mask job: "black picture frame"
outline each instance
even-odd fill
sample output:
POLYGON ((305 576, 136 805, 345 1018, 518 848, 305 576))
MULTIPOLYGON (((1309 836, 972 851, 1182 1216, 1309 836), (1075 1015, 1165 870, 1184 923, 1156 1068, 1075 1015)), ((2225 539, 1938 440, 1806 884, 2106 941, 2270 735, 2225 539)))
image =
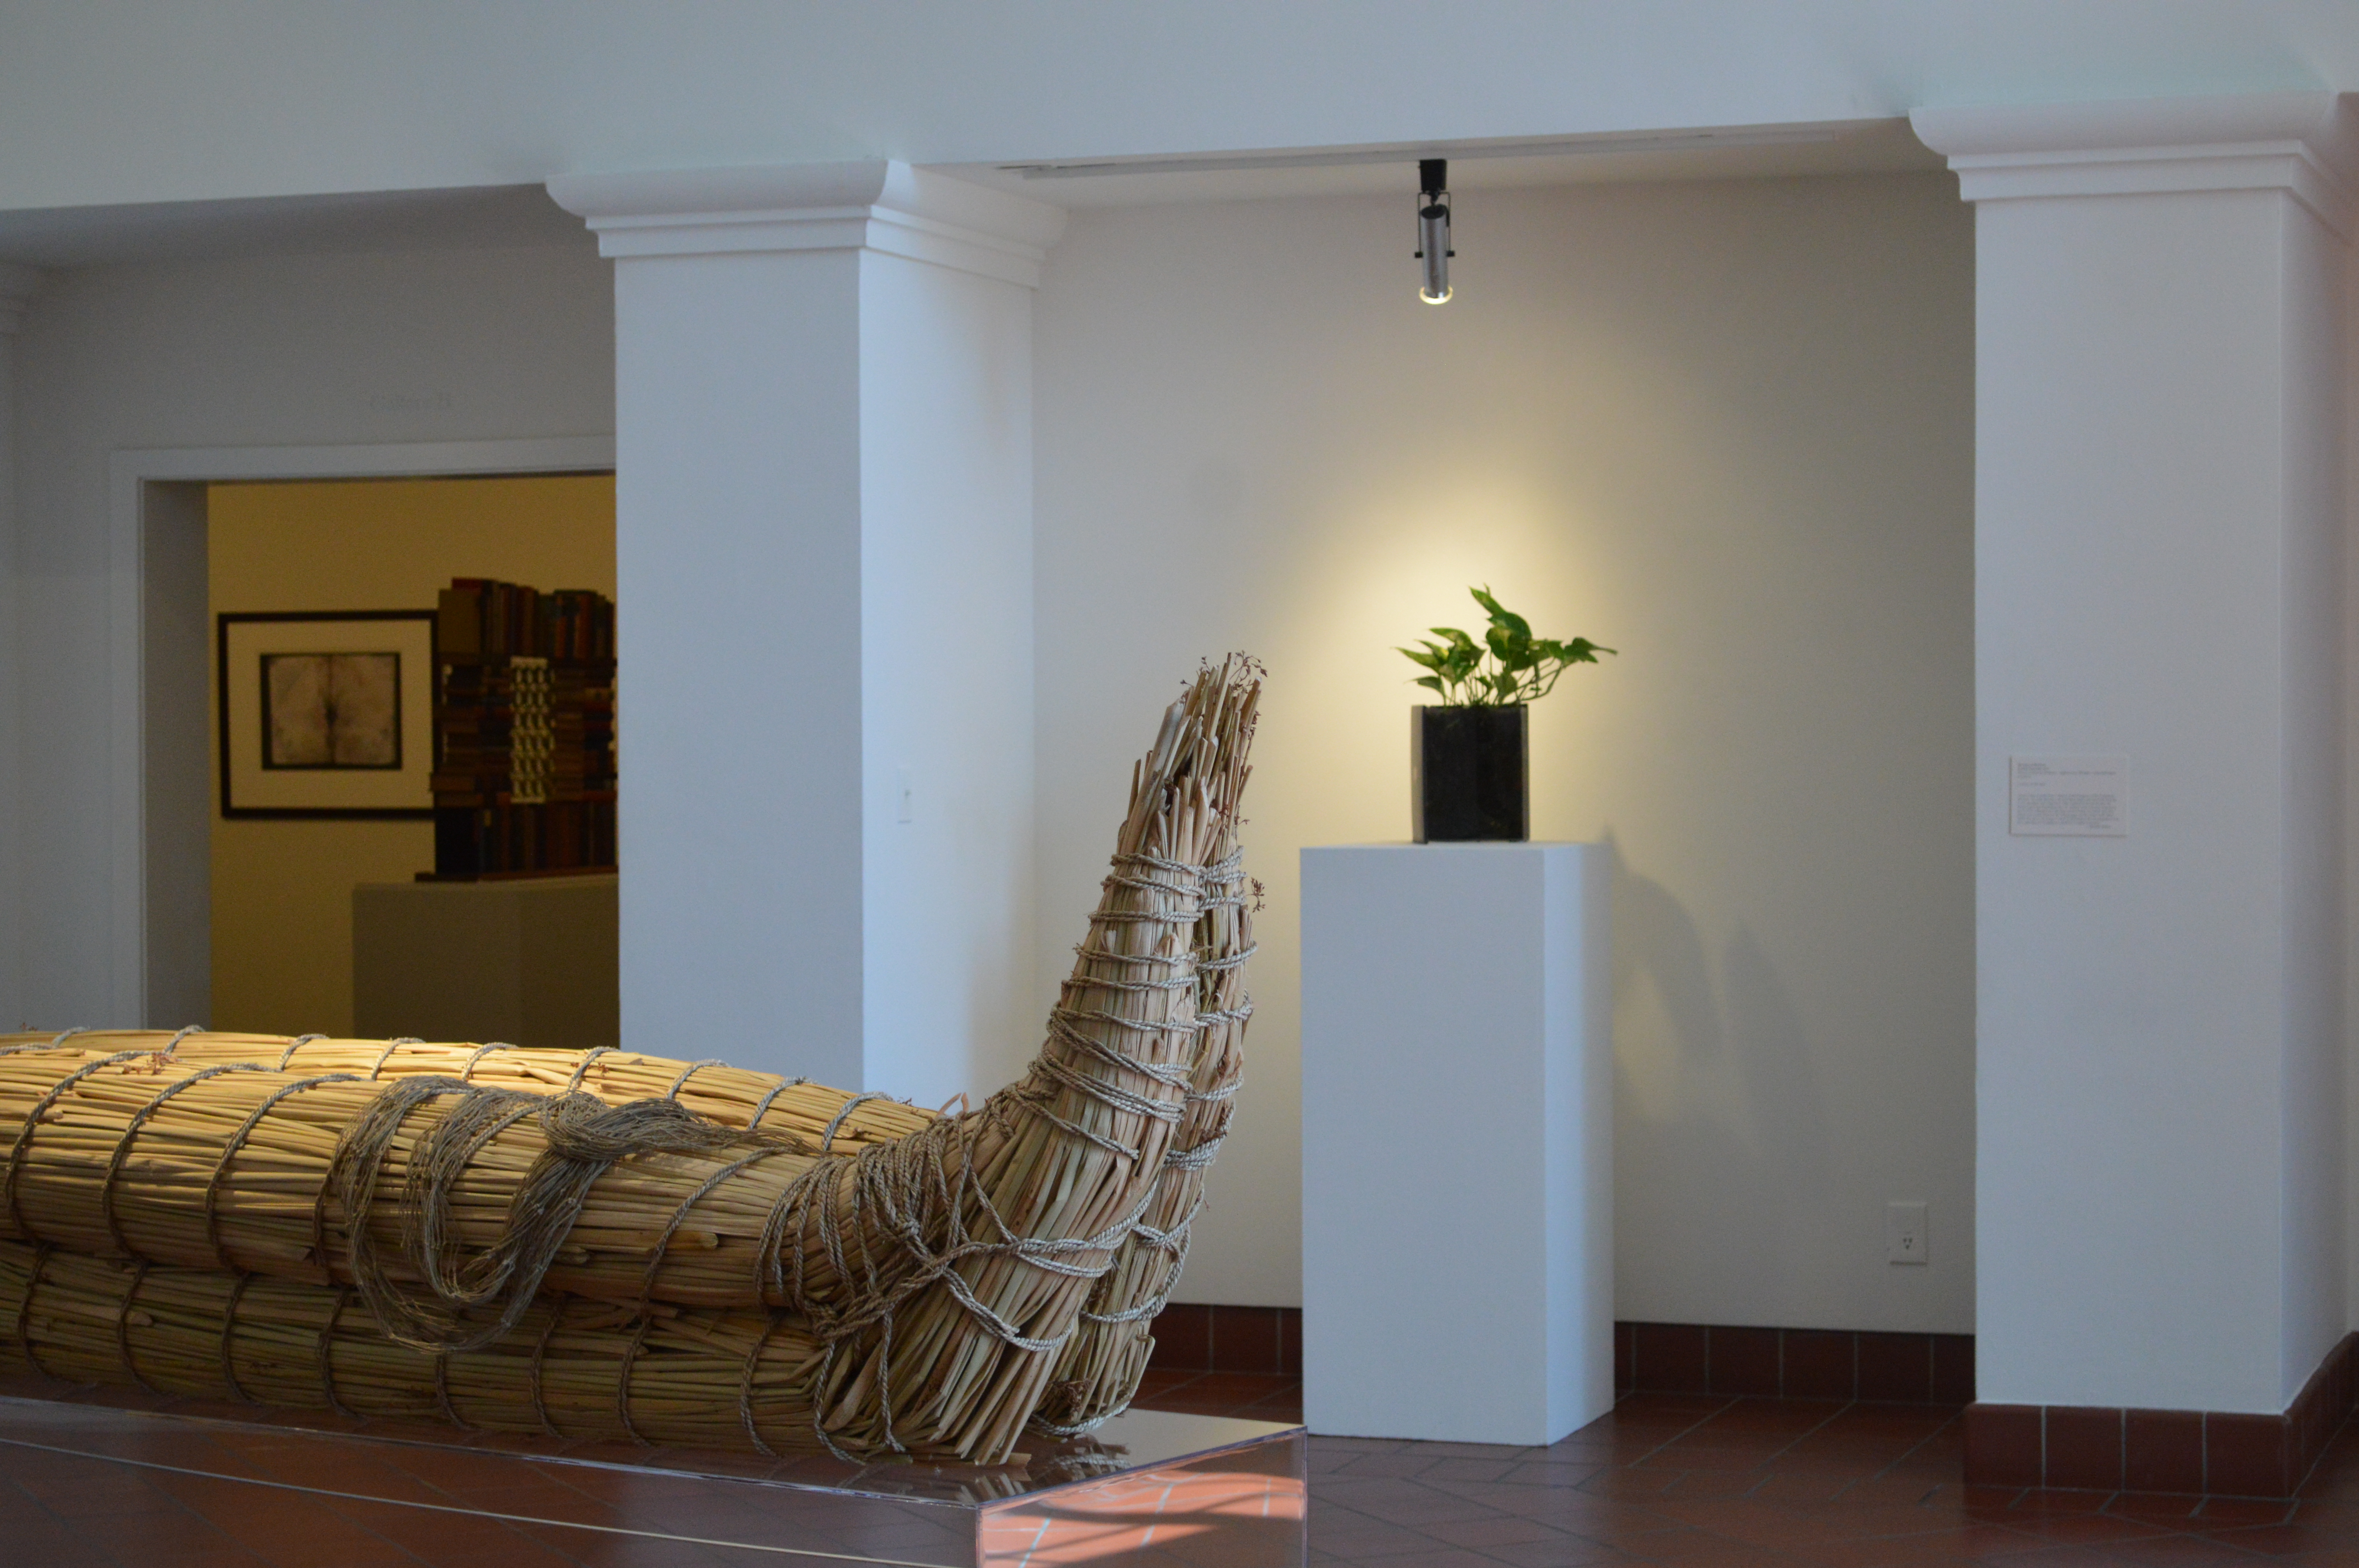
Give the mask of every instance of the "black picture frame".
POLYGON ((432 731, 430 708, 436 661, 436 612, 430 609, 319 611, 226 611, 216 614, 218 809, 224 819, 431 820, 432 731), (388 653, 395 654, 395 760, 392 763, 337 766, 271 764, 266 735, 269 702, 265 668, 269 658, 314 654, 388 653), (353 647, 356 628, 381 625, 401 643, 393 649, 353 647), (266 629, 274 644, 293 641, 293 646, 261 647, 257 635, 266 629), (410 796, 417 804, 390 804, 383 798, 388 793, 410 796))

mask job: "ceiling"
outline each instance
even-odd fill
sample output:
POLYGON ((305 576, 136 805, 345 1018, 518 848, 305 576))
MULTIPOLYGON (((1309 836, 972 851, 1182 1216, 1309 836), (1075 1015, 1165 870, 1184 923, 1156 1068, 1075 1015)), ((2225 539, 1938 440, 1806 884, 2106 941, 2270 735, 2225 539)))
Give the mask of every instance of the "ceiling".
POLYGON ((1416 191, 1419 158, 1447 157, 1452 191, 1599 183, 1940 171, 1945 162, 1918 141, 1905 118, 1511 140, 1276 150, 1195 157, 1067 160, 1055 163, 939 166, 940 172, 1070 208, 1416 191))
POLYGON ((595 243, 578 219, 560 209, 538 185, 0 211, 0 260, 56 268, 239 256, 490 248, 592 247, 595 243))
MULTIPOLYGON (((1905 120, 1879 120, 1509 141, 1271 150, 1170 157, 938 166, 942 174, 1071 208, 1414 192, 1419 157, 1447 156, 1453 191, 1616 182, 1937 171, 1943 162, 1914 138, 1905 120)), ((0 211, 0 261, 55 268, 257 255, 592 245, 592 236, 536 184, 475 188, 0 211)))

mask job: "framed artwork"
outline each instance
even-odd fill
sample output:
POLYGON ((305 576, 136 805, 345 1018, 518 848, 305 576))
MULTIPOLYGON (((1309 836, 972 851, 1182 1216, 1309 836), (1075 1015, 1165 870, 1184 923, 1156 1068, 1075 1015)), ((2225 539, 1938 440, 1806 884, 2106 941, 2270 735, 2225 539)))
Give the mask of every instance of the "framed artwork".
POLYGON ((217 616, 221 810, 225 817, 429 817, 432 815, 434 611, 226 612, 217 616))

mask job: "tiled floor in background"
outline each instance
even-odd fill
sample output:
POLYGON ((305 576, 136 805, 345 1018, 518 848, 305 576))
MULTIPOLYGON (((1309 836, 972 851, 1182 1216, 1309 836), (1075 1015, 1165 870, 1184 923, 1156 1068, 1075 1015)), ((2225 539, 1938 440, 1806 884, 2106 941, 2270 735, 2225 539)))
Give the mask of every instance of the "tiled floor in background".
MULTIPOLYGON (((2294 1502, 1963 1487, 1960 1415, 1956 1407, 1627 1394, 1611 1416, 1545 1449, 1313 1438, 1310 1546, 1312 1564, 1373 1563, 1381 1568, 1574 1568, 1636 1562, 1694 1568, 2359 1568, 2359 1422, 2343 1433, 2294 1502)), ((1217 1373, 1150 1375, 1141 1404, 1266 1419, 1299 1419, 1299 1386, 1291 1379, 1217 1373)))
POLYGON ((1203 1371, 1163 1371, 1151 1368, 1144 1374, 1135 1403, 1144 1408, 1275 1422, 1299 1422, 1302 1419, 1301 1380, 1295 1377, 1203 1371))
MULTIPOLYGON (((2359 1568, 2359 1425, 2343 1432, 2294 1502, 1967 1488, 1960 1484, 1960 1423, 1955 1407, 1756 1400, 1643 1393, 1626 1396, 1614 1413, 1549 1449, 1313 1438, 1310 1562, 1393 1568, 1579 1568, 1631 1563, 1707 1568, 2359 1568)), ((182 1549, 173 1562, 210 1568, 722 1568, 812 1560, 588 1532, 16 1451, 0 1454, 0 1564, 16 1568, 147 1568, 158 1532, 182 1549)), ((1289 1421, 1299 1414, 1299 1383, 1273 1375, 1152 1373, 1139 1402, 1158 1408, 1289 1421)), ((482 1507, 489 1500, 454 1495, 447 1502, 482 1507)))

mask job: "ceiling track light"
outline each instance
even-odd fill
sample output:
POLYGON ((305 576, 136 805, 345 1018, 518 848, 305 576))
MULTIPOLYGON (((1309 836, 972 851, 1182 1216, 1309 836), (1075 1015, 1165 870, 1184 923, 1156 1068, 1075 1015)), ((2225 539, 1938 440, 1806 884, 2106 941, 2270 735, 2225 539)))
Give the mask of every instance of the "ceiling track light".
POLYGON ((1451 247, 1451 213, 1447 186, 1447 161, 1439 157, 1419 160, 1421 192, 1418 203, 1419 247, 1415 254, 1422 262, 1421 300, 1435 305, 1445 303, 1452 297, 1448 264, 1454 253, 1451 247))

